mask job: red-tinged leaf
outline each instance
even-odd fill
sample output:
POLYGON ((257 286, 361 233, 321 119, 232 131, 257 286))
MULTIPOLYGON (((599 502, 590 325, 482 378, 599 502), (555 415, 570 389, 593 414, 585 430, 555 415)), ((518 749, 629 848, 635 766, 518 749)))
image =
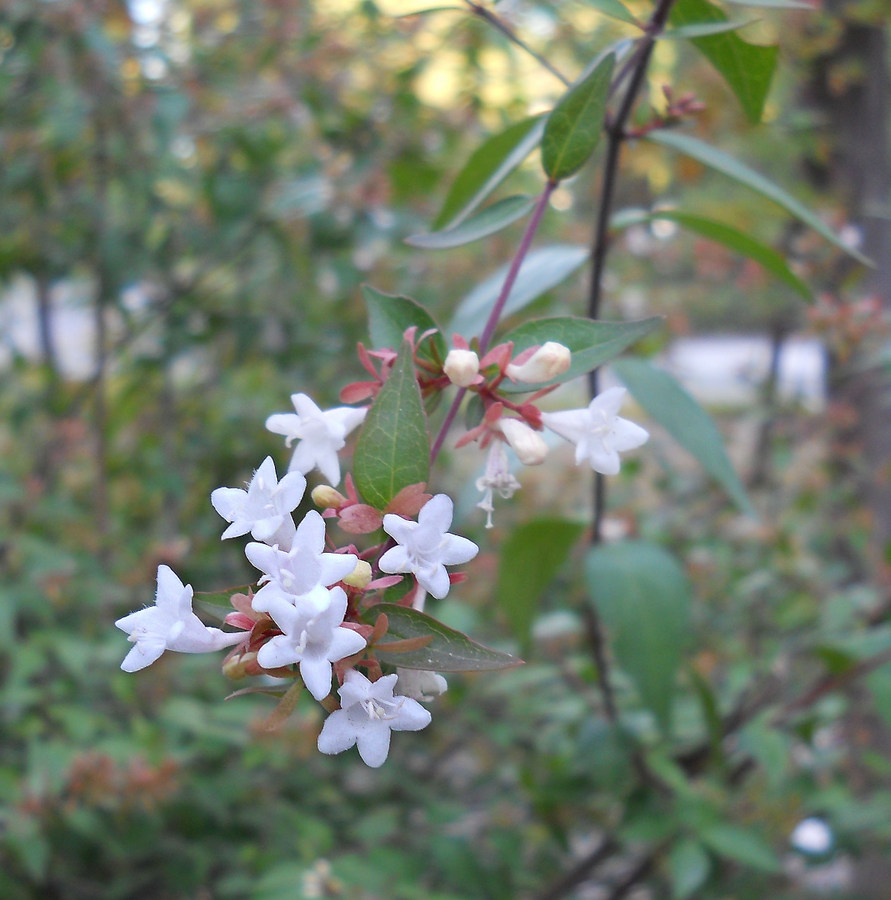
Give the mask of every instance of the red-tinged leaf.
POLYGON ((381 383, 374 381, 365 381, 361 382, 354 382, 345 386, 339 393, 339 398, 341 402, 351 404, 358 403, 375 396, 380 389, 381 383))
POLYGON ((391 654, 406 653, 422 649, 432 642, 433 638, 432 634, 386 642, 386 653, 391 654))
POLYGON ((386 508, 385 512, 401 515, 412 519, 431 498, 432 494, 426 493, 426 482, 421 482, 416 484, 406 486, 397 494, 386 508))
POLYGON ((260 727, 266 731, 273 731, 280 727, 295 710, 304 683, 297 677, 281 698, 280 702, 263 722, 260 727))
POLYGON ((382 519, 380 512, 373 507, 366 504, 357 504, 344 509, 339 515, 339 526, 345 532, 351 534, 367 534, 375 531, 381 527, 382 519))

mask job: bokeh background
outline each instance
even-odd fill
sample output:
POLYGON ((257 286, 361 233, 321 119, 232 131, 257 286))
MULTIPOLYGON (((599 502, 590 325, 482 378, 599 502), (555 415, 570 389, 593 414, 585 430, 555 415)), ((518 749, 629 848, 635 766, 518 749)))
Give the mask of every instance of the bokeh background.
MULTIPOLYGON (((270 698, 236 697, 214 659, 171 654, 135 677, 117 669, 128 645, 113 620, 151 601, 157 565, 167 563, 198 590, 216 590, 254 577, 235 542, 222 542, 209 491, 243 483, 267 453, 283 468, 288 452, 262 425, 299 390, 330 406, 344 383, 362 377, 354 346, 367 335, 360 284, 415 297, 446 322, 462 297, 512 255, 521 225, 460 251, 413 251, 402 239, 428 229, 457 170, 487 135, 554 104, 562 84, 465 7, 401 18, 425 4, 384 0, 6 0, 0 12, 0 867, 3 898, 363 898, 395 900, 667 897, 679 889, 670 858, 638 852, 692 828, 704 803, 740 829, 708 857, 700 898, 886 897, 891 841, 891 668, 871 663, 889 650, 888 360, 884 312, 889 302, 888 58, 885 2, 817 0, 806 10, 726 9, 751 20, 746 40, 780 44, 781 59, 761 126, 751 127, 708 62, 683 41, 660 41, 641 114, 665 108, 664 84, 706 104, 690 128, 786 187, 879 264, 869 273, 760 197, 652 144, 630 145, 623 158, 619 207, 676 204, 736 225, 783 252, 815 294, 809 305, 755 264, 664 222, 617 232, 609 262, 604 318, 666 317, 666 328, 639 349, 674 371, 713 411, 760 517, 746 518, 659 429, 611 487, 610 534, 640 534, 677 552, 693 585, 693 631, 676 709, 678 746, 695 747, 714 716, 762 701, 703 777, 691 776, 681 808, 640 790, 626 747, 601 716, 575 576, 567 565, 532 611, 518 613, 498 591, 500 546, 530 511, 584 520, 586 499, 565 449, 552 454, 559 464, 523 474, 524 488, 485 533, 472 485, 484 462, 475 449, 447 454, 435 486, 456 496, 463 532, 482 544, 469 581, 435 609, 443 621, 527 659, 516 671, 453 678, 425 733, 395 736, 388 765, 371 772, 352 753, 326 758, 314 749, 322 711, 308 701, 277 731, 264 730, 270 698), (573 867, 607 837, 621 846, 606 865, 572 880, 573 867), (816 817, 828 844, 790 841, 798 823, 816 817), (517 641, 512 617, 532 616, 532 641, 517 641), (794 708, 804 687, 824 684, 823 692, 794 708)), ((573 76, 609 41, 636 33, 592 2, 508 2, 496 8, 542 54, 573 76)), ((589 244, 598 195, 593 169, 557 190, 539 242, 589 244)), ((585 273, 582 267, 531 309, 584 314, 585 273)), ((535 154, 512 177, 512 187, 536 192, 542 178, 535 154)))

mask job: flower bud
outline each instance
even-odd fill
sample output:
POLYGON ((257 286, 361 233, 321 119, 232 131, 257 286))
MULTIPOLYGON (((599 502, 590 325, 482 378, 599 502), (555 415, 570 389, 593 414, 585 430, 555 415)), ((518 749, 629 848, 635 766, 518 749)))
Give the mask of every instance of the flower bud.
POLYGON ((352 573, 343 579, 344 583, 352 587, 363 589, 369 584, 372 579, 372 570, 371 566, 367 561, 359 559, 352 573))
POLYGON ((242 654, 237 654, 230 657, 223 663, 222 670, 223 675, 232 680, 239 680, 246 677, 249 673, 245 668, 256 659, 257 653, 252 650, 242 654))
POLYGON ((317 486, 312 490, 311 495, 313 501, 319 508, 329 508, 338 509, 348 500, 340 492, 330 485, 323 484, 317 486))
POLYGON ((479 358, 474 351, 467 349, 451 349, 447 356, 443 368, 444 372, 452 384, 461 387, 466 387, 473 383, 479 372, 479 358))
POLYGON ((569 348, 557 342, 549 341, 539 347, 530 357, 520 364, 509 364, 506 368, 506 373, 511 379, 527 383, 536 383, 548 381, 566 372, 570 365, 571 355, 569 348))
POLYGON ((500 430, 522 464, 531 466, 541 464, 547 455, 548 447, 542 436, 521 420, 513 418, 502 418, 499 422, 500 430))
POLYGON ((447 691, 448 683, 442 675, 431 671, 407 669, 397 666, 398 681, 395 690, 397 694, 417 700, 427 702, 447 691))

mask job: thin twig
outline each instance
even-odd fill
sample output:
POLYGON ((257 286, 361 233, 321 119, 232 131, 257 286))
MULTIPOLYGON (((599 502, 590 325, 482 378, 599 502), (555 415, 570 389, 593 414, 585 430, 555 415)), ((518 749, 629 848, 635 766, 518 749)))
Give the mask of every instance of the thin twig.
POLYGON ((513 29, 493 12, 472 0, 464 0, 467 5, 473 13, 493 26, 513 43, 533 57, 543 67, 568 87, 571 83, 548 59, 536 51, 520 38, 513 29))
POLYGON ((618 848, 618 844, 608 835, 596 848, 580 860, 557 880, 545 889, 537 896, 536 900, 557 900, 570 894, 573 889, 588 878, 593 870, 614 853, 618 848))

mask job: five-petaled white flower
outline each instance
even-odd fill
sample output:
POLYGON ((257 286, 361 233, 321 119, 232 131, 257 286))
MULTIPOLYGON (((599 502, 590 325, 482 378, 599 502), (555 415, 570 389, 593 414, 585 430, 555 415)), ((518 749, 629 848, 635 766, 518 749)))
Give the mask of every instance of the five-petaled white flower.
POLYGON ((341 476, 338 452, 345 446, 346 436, 364 420, 368 408, 339 407, 323 412, 307 394, 297 393, 290 397, 297 413, 273 414, 267 418, 266 429, 286 437, 286 446, 290 446, 293 441, 298 440, 288 471, 297 471, 306 474, 316 467, 333 486, 339 484, 341 476))
POLYGON ((211 502, 214 508, 230 525, 222 534, 223 539, 241 536, 250 532, 255 540, 277 545, 284 550, 289 550, 295 533, 295 526, 291 514, 303 498, 306 487, 306 480, 303 474, 297 471, 286 474, 279 482, 272 457, 267 457, 255 472, 247 490, 223 487, 214 490, 211 495, 211 502))
POLYGON ((620 464, 619 453, 639 447, 648 440, 649 434, 645 429, 617 415, 627 390, 618 386, 604 391, 592 400, 588 407, 574 410, 542 413, 542 420, 545 426, 576 445, 575 457, 577 465, 587 458, 593 470, 605 475, 613 475, 619 472, 620 464))
POLYGON ((447 533, 453 518, 453 503, 446 494, 437 494, 428 501, 420 511, 417 522, 408 521, 395 514, 386 514, 383 519, 383 528, 399 544, 384 553, 379 562, 380 570, 387 573, 413 573, 422 587, 438 600, 447 595, 450 585, 449 577, 445 567, 468 562, 477 555, 479 547, 467 538, 447 533))
POLYGON ((305 685, 316 700, 323 700, 331 691, 332 663, 357 653, 365 647, 367 641, 355 631, 341 627, 347 609, 347 595, 341 588, 335 587, 329 592, 330 604, 320 612, 300 604, 280 611, 276 621, 284 634, 274 637, 260 648, 257 659, 262 667, 268 669, 299 663, 301 676, 305 685))
POLYGON ((280 618, 290 617, 289 609, 293 607, 312 608, 318 613, 328 608, 330 601, 328 587, 351 574, 356 567, 357 557, 353 554, 325 553, 325 524, 321 515, 315 510, 308 512, 298 527, 290 550, 286 551, 253 541, 246 546, 245 553, 250 562, 264 573, 259 583, 263 586, 252 598, 252 608, 259 612, 268 612, 280 627, 285 628, 280 618))
POLYGON ((398 676, 392 673, 373 682, 352 668, 345 673, 344 683, 339 690, 342 708, 332 713, 325 721, 318 739, 318 749, 325 754, 338 754, 357 744, 360 757, 370 767, 379 767, 385 762, 389 749, 391 731, 417 731, 427 726, 431 720, 431 714, 415 700, 408 697, 392 695, 398 676))
POLYGON ((123 617, 115 622, 116 627, 127 633, 128 640, 135 644, 120 665, 125 672, 135 672, 153 663, 167 650, 190 653, 212 652, 238 643, 246 637, 245 632, 227 632, 205 626, 192 611, 192 586, 185 586, 168 566, 160 565, 157 574, 156 604, 123 617))

